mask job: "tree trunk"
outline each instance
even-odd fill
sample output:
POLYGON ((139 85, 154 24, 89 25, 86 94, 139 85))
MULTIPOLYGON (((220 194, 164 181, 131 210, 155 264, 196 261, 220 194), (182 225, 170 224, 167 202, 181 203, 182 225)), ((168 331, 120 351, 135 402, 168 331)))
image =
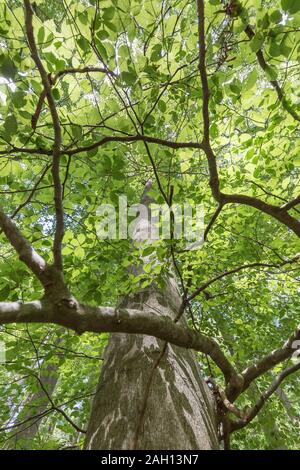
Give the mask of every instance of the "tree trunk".
MULTIPOLYGON (((201 375, 200 369, 195 353, 163 342, 153 337, 141 335, 112 334, 105 352, 100 378, 93 404, 85 442, 85 449, 175 449, 219 449, 214 405, 211 393, 201 375)), ((129 296, 122 301, 120 305, 147 311, 152 315, 161 315, 174 319, 182 302, 176 280, 170 277, 163 292, 158 290, 154 285, 137 294, 129 296)), ((149 228, 148 221, 140 220, 136 226, 134 240, 146 240, 149 228)), ((142 202, 146 203, 144 194, 142 202)))

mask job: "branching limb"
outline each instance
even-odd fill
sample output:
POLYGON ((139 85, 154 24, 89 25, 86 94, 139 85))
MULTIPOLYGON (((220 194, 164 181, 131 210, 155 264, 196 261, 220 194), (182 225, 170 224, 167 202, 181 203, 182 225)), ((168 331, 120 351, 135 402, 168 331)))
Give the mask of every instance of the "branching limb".
POLYGON ((53 158, 52 167, 52 174, 54 186, 54 197, 56 220, 56 225, 53 248, 54 262, 55 268, 62 272, 63 267, 61 250, 64 231, 64 223, 62 199, 62 185, 60 179, 60 167, 61 145, 62 140, 60 123, 54 99, 52 95, 50 79, 40 59, 36 44, 32 25, 33 12, 31 4, 29 0, 24 0, 26 34, 32 58, 36 65, 40 74, 46 95, 53 123, 54 137, 54 143, 52 151, 53 158))
POLYGON ((238 267, 224 272, 215 277, 203 284, 192 294, 188 297, 187 301, 191 301, 202 292, 206 290, 210 285, 223 278, 229 275, 234 274, 245 269, 260 268, 258 267, 265 268, 277 268, 285 266, 285 265, 294 263, 299 261, 300 257, 300 253, 294 257, 281 263, 276 264, 255 262, 254 263, 242 265, 238 267))
MULTIPOLYGON (((175 149, 187 148, 203 150, 202 144, 197 142, 178 142, 141 134, 135 134, 137 135, 119 136, 106 136, 97 141, 96 141, 91 144, 86 146, 61 150, 61 155, 74 155, 95 149, 111 142, 132 143, 141 141, 156 144, 175 149)), ((52 155, 52 151, 50 149, 42 148, 22 148, 13 146, 12 148, 0 151, 0 155, 7 155, 21 153, 47 155, 52 155)))
MULTIPOLYGON (((269 79, 269 82, 275 90, 277 94, 279 100, 286 111, 298 122, 300 122, 300 115, 296 112, 288 101, 284 92, 278 81, 275 79, 269 79)), ((239 15, 243 12, 240 2, 233 0, 228 2, 223 11, 228 15, 233 18, 239 15)), ((263 52, 260 48, 256 53, 257 60, 262 70, 267 74, 270 72, 270 67, 266 61, 263 52)), ((244 30, 250 41, 255 37, 255 32, 250 24, 245 26, 244 30)))
POLYGON ((97 148, 110 142, 119 142, 128 143, 142 141, 142 142, 153 143, 175 149, 186 148, 203 149, 202 143, 192 142, 176 142, 154 137, 141 134, 135 134, 137 135, 121 136, 106 136, 97 141, 94 142, 88 146, 71 149, 62 152, 67 155, 74 155, 97 148))
POLYGON ((203 97, 202 111, 203 123, 203 138, 202 145, 206 155, 207 159, 210 177, 209 183, 213 197, 220 204, 236 203, 253 207, 273 217, 277 220, 291 229, 296 235, 300 237, 300 222, 289 214, 286 209, 266 203, 255 197, 241 194, 228 194, 220 192, 220 185, 216 160, 216 157, 212 149, 210 142, 209 130, 210 126, 209 109, 209 90, 205 59, 206 50, 205 35, 205 27, 204 0, 197 0, 198 14, 198 29, 199 51, 199 69, 201 81, 203 97))
POLYGON ((300 195, 285 204, 280 207, 281 210, 286 211, 287 211, 293 208, 299 204, 300 204, 300 195))
POLYGON ((216 210, 213 215, 204 232, 204 241, 206 241, 208 234, 212 227, 219 215, 222 210, 223 206, 222 204, 219 204, 218 208, 216 210))
POLYGON ((269 387, 260 397, 255 405, 246 412, 243 419, 235 422, 231 422, 230 427, 230 432, 235 431, 244 427, 252 421, 257 415, 263 407, 268 399, 271 397, 278 388, 284 379, 290 375, 300 370, 300 361, 295 364, 285 369, 280 373, 278 374, 269 387))
POLYGON ((82 433, 86 433, 86 431, 77 426, 74 422, 62 409, 55 405, 44 384, 40 377, 36 374, 33 374, 33 375, 39 383, 40 386, 42 390, 46 396, 51 406, 50 410, 56 411, 56 412, 60 413, 71 426, 78 432, 82 433))
POLYGON ((0 324, 19 323, 51 323, 60 325, 73 330, 80 334, 87 332, 101 333, 106 332, 118 332, 150 335, 184 348, 197 350, 210 356, 224 374, 226 382, 240 385, 240 378, 234 368, 216 342, 202 334, 179 325, 170 320, 157 316, 155 312, 130 309, 118 309, 110 307, 94 307, 80 304, 75 300, 66 299, 59 297, 55 300, 50 302, 46 299, 27 303, 15 302, 0 302, 0 324))
POLYGON ((30 189, 30 193, 26 200, 17 207, 13 213, 11 217, 12 218, 13 218, 19 213, 21 209, 25 207, 32 199, 37 190, 39 185, 50 167, 50 165, 46 165, 46 166, 44 169, 36 182, 33 187, 31 191, 30 189))
POLYGON ((260 361, 244 370, 242 374, 244 378, 244 384, 243 391, 247 389, 254 380, 268 371, 278 364, 282 362, 287 359, 289 359, 295 350, 293 343, 300 340, 300 325, 298 325, 294 332, 291 335, 281 348, 279 348, 273 351, 260 360, 260 361))
MULTIPOLYGON (((97 72, 100 73, 115 75, 114 73, 101 67, 90 67, 74 68, 70 68, 60 71, 52 77, 51 74, 48 74, 48 78, 50 86, 54 86, 58 79, 68 74, 87 73, 97 72)), ((47 95, 45 88, 44 88, 39 98, 37 106, 35 112, 32 117, 31 123, 34 130, 35 130, 37 125, 38 121, 45 99, 47 95)))
POLYGON ((281 206, 281 207, 269 204, 255 197, 250 196, 241 194, 230 194, 220 193, 220 197, 224 204, 233 203, 245 205, 255 208, 271 216, 289 228, 300 238, 300 222, 296 218, 292 216, 287 212, 290 207, 287 209, 281 206))
MULTIPOLYGON (((283 90, 276 79, 272 79, 274 80, 269 80, 270 84, 272 85, 276 92, 279 100, 284 108, 296 121, 300 122, 300 117, 292 107, 289 103, 287 99, 283 90)), ((264 55, 261 49, 256 52, 256 56, 259 64, 263 71, 267 73, 270 67, 265 60, 264 55)), ((255 33, 250 25, 246 25, 245 32, 250 40, 255 36, 255 33)))
MULTIPOLYGON (((48 409, 44 411, 19 422, 14 422, 14 424, 10 424, 2 427, 0 428, 0 432, 8 431, 12 429, 17 428, 21 426, 23 427, 26 423, 30 423, 26 429, 27 429, 33 425, 38 421, 40 421, 43 417, 47 415, 53 410, 49 409, 48 409)), ((9 439, 13 437, 19 433, 14 434, 14 435, 9 437, 9 439)), ((19 431, 22 432, 22 431, 23 430, 19 431)))

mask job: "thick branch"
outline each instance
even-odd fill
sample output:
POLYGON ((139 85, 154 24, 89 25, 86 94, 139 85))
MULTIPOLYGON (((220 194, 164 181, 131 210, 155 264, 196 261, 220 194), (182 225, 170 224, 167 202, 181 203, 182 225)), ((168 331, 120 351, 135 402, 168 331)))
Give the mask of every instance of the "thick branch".
POLYGON ((268 399, 273 395, 280 385, 285 378, 299 370, 300 370, 300 362, 298 362, 290 367, 285 369, 279 374, 278 374, 269 387, 260 397, 255 405, 244 415, 243 419, 235 422, 231 422, 230 427, 230 432, 232 432, 242 428, 249 424, 257 415, 263 407, 268 399))
POLYGON ((15 302, 0 302, 0 324, 19 323, 54 323, 73 330, 81 334, 85 332, 101 333, 106 332, 118 332, 150 335, 184 348, 193 349, 209 355, 223 372, 226 382, 232 381, 234 385, 239 382, 239 378, 234 368, 223 353, 216 342, 202 334, 179 325, 168 319, 157 316, 155 312, 130 309, 118 309, 110 307, 95 307, 78 304, 75 300, 60 299, 53 303, 46 300, 36 301, 27 303, 15 302))
POLYGON ((286 208, 282 208, 268 204, 254 197, 236 194, 226 194, 220 192, 220 186, 216 158, 210 144, 209 131, 210 122, 209 117, 209 92, 206 68, 205 59, 206 44, 205 43, 205 25, 204 4, 204 0, 197 0, 198 12, 198 26, 199 48, 199 69, 201 81, 203 96, 202 114, 203 118, 203 149, 206 154, 210 177, 209 183, 211 190, 213 196, 219 204, 237 203, 253 207, 273 217, 291 229, 296 235, 300 237, 300 221, 289 215, 286 208))
POLYGON ((291 357, 291 355, 295 352, 295 348, 293 347, 293 343, 300 340, 300 325, 298 325, 296 329, 282 347, 275 350, 271 353, 267 355, 258 362, 244 370, 242 374, 244 378, 244 382, 243 391, 246 390, 253 381, 260 376, 271 369, 278 364, 291 357))
POLYGON ((83 152, 95 149, 107 143, 112 142, 119 142, 128 143, 140 141, 144 142, 153 143, 175 149, 186 148, 203 149, 202 143, 192 142, 175 142, 164 139, 148 136, 141 134, 135 134, 137 135, 123 136, 106 136, 99 140, 89 145, 90 146, 81 147, 64 151, 63 153, 67 155, 74 155, 83 152))
POLYGON ((205 142, 209 143, 209 89, 205 61, 206 54, 205 35, 205 25, 204 4, 204 0, 197 0, 198 16, 198 30, 199 52, 199 69, 201 81, 203 96, 202 112, 203 122, 203 130, 204 138, 205 142))
MULTIPOLYGON (((54 86, 57 80, 61 77, 68 74, 85 73, 97 72, 106 74, 110 74, 115 75, 114 73, 107 70, 101 67, 85 67, 81 68, 71 68, 60 71, 52 77, 49 73, 48 78, 50 86, 54 86)), ((38 121, 43 105, 45 99, 47 95, 46 91, 44 88, 39 98, 37 106, 35 112, 32 117, 31 124, 32 122, 32 127, 35 131, 38 121)))
POLYGON ((287 211, 293 208, 299 204, 300 204, 300 195, 285 204, 280 207, 281 210, 287 211))
POLYGON ((231 203, 236 203, 245 205, 253 207, 271 216, 288 227, 300 238, 300 222, 295 218, 288 214, 287 210, 292 207, 287 208, 275 206, 264 202, 257 198, 245 195, 233 194, 228 194, 220 193, 221 200, 224 204, 231 203))
MULTIPOLYGON (((97 141, 87 146, 74 148, 73 149, 61 150, 61 154, 70 156, 96 149, 101 146, 111 142, 132 143, 140 141, 144 142, 153 143, 175 149, 185 148, 198 149, 203 149, 203 144, 196 142, 178 142, 170 141, 166 139, 158 138, 141 134, 135 134, 137 135, 121 136, 106 136, 97 141)), ((4 150, 0 151, 0 155, 8 155, 16 153, 41 154, 42 155, 52 155, 52 151, 48 149, 42 148, 27 148, 13 147, 8 150, 4 150)))
POLYGON ((85 66, 87 67, 77 68, 70 68, 59 71, 54 77, 53 80, 53 84, 55 84, 58 79, 63 76, 68 74, 87 73, 94 73, 96 72, 114 76, 114 77, 118 77, 115 73, 111 71, 106 68, 93 66, 85 66))
POLYGON ((214 198, 222 205, 222 201, 220 197, 219 180, 215 155, 211 148, 209 133, 210 122, 209 111, 209 98, 210 94, 209 90, 205 59, 206 55, 205 32, 205 25, 204 2, 203 0, 197 0, 198 18, 198 31, 199 53, 199 69, 201 81, 203 98, 202 108, 203 128, 203 138, 202 145, 207 157, 210 178, 209 183, 214 198))
POLYGON ((60 171, 61 139, 61 131, 59 119, 54 99, 51 90, 51 84, 47 73, 39 56, 34 36, 32 21, 33 13, 31 5, 29 0, 24 0, 25 14, 25 23, 28 42, 32 58, 36 65, 40 74, 46 95, 52 119, 54 132, 54 143, 52 151, 53 158, 52 169, 52 174, 54 185, 54 197, 56 220, 56 227, 53 246, 54 262, 55 267, 62 272, 62 259, 61 248, 64 231, 64 222, 62 200, 62 187, 60 179, 60 171))
POLYGON ((20 260, 24 262, 28 267, 37 277, 44 286, 45 288, 48 284, 49 280, 47 276, 46 270, 47 266, 45 260, 39 255, 38 255, 29 242, 21 233, 18 229, 14 222, 4 213, 0 206, 0 227, 11 244, 15 249, 19 256, 20 260))

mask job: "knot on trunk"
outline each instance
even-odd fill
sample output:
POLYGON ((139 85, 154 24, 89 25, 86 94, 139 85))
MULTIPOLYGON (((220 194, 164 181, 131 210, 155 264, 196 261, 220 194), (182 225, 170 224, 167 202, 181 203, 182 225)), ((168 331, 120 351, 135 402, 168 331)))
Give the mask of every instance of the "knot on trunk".
POLYGON ((56 302, 56 305, 59 307, 65 307, 71 309, 77 309, 77 305, 78 305, 77 301, 73 298, 61 298, 60 300, 56 302))

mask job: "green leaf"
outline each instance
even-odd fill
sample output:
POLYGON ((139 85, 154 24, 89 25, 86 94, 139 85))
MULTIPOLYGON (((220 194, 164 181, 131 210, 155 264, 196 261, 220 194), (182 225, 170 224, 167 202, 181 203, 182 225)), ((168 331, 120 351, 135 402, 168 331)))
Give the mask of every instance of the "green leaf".
POLYGON ((84 25, 86 25, 88 22, 88 18, 87 11, 80 13, 78 16, 79 21, 84 25))
POLYGON ((212 138, 216 138, 217 137, 219 132, 218 133, 218 128, 216 124, 217 123, 213 123, 210 127, 210 134, 212 138))
POLYGON ((77 43, 81 49, 85 52, 87 52, 88 51, 90 47, 89 42, 85 37, 81 36, 82 37, 77 38, 77 43))
POLYGON ((156 61, 160 60, 161 56, 162 46, 161 44, 158 44, 154 46, 152 50, 151 59, 152 62, 156 62, 156 61))
POLYGON ((0 57, 0 75, 8 79, 14 79, 15 75, 16 75, 17 69, 14 63, 9 57, 3 55, 1 56, 0 57))
POLYGON ((56 88, 55 87, 52 91, 52 94, 55 100, 59 100, 60 98, 60 93, 58 89, 56 88))
POLYGON ((10 292, 10 288, 9 285, 7 285, 1 289, 0 292, 0 301, 7 301, 9 297, 10 292))
POLYGON ((276 24, 280 22, 282 18, 282 14, 281 14, 280 10, 277 10, 273 11, 270 15, 270 19, 272 23, 276 23, 276 24))
POLYGON ((110 8, 106 8, 102 11, 104 11, 103 16, 104 21, 106 22, 108 20, 112 20, 115 14, 115 7, 108 7, 110 8))
POLYGON ((271 44, 269 50, 269 54, 273 57, 277 57, 281 55, 281 48, 279 44, 277 44, 276 40, 273 38, 271 42, 271 44))
POLYGON ((132 13, 135 17, 136 16, 141 12, 143 6, 141 5, 143 4, 136 4, 138 5, 134 5, 132 8, 132 13))
POLYGON ((18 126, 17 121, 14 115, 10 115, 5 119, 4 126, 4 127, 8 135, 12 135, 16 134, 18 126))
POLYGON ((264 42, 264 37, 261 33, 257 33, 252 39, 250 43, 250 47, 252 51, 256 53, 262 46, 264 42))
POLYGON ((43 55, 47 62, 48 66, 51 71, 54 71, 56 68, 57 59, 56 55, 52 52, 45 52, 43 55))
POLYGON ((300 12, 300 4, 299 0, 281 0, 281 3, 283 10, 287 11, 292 14, 297 13, 299 10, 300 12))
POLYGON ((20 90, 16 90, 12 95, 12 101, 13 105, 17 108, 22 108, 26 103, 26 98, 25 100, 26 95, 25 92, 24 92, 20 90))
POLYGON ((107 20, 106 19, 105 24, 111 31, 116 32, 117 32, 117 28, 114 23, 111 22, 107 20))
POLYGON ((99 39, 100 40, 104 40, 108 38, 109 38, 109 34, 106 30, 102 29, 103 30, 99 30, 96 34, 96 35, 99 39))
POLYGON ((278 75, 278 73, 276 69, 270 66, 267 66, 266 70, 266 74, 269 79, 269 80, 273 81, 271 80, 276 80, 278 75))
POLYGON ((234 79, 232 83, 230 83, 229 87, 230 89, 234 94, 239 96, 241 92, 242 85, 240 81, 236 79, 234 79))
POLYGON ((287 45, 283 42, 282 42, 280 46, 281 54, 287 58, 290 56, 292 49, 292 48, 287 45))
POLYGON ((106 61, 108 60, 108 55, 105 46, 98 40, 100 39, 96 39, 95 41, 97 49, 103 60, 106 61))
POLYGON ((76 247, 74 251, 74 255, 78 258, 83 259, 85 255, 85 251, 81 246, 77 246, 79 247, 76 247))
POLYGON ((144 264, 143 267, 144 272, 148 274, 149 273, 150 273, 152 268, 152 264, 150 263, 148 264, 144 264))
POLYGON ((164 113, 166 111, 167 107, 165 102, 161 100, 158 103, 158 107, 160 111, 164 113))
POLYGON ((130 50, 129 50, 128 46, 123 44, 123 45, 120 46, 118 50, 118 55, 123 58, 128 58, 130 54, 130 50))
POLYGON ((256 84, 258 76, 256 69, 255 69, 253 70, 252 70, 243 84, 243 90, 246 91, 250 90, 256 84))
POLYGON ((71 127, 72 135, 73 135, 75 139, 80 139, 82 136, 82 130, 81 126, 73 126, 71 127))
POLYGON ((64 60, 62 59, 57 59, 55 63, 55 67, 56 71, 61 71, 65 69, 66 68, 66 64, 64 60))
POLYGON ((128 86, 132 85, 136 82, 137 78, 137 76, 135 72, 134 71, 128 72, 125 71, 121 73, 121 80, 127 84, 128 86))
POLYGON ((44 26, 41 26, 38 31, 37 37, 38 41, 39 44, 43 43, 45 38, 45 30, 44 26))

